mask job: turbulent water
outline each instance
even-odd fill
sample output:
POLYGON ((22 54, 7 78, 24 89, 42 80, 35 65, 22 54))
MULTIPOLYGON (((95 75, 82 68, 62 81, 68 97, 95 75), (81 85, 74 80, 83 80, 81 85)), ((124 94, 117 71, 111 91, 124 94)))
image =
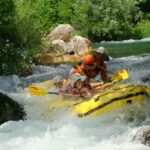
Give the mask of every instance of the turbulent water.
MULTIPOLYGON (((137 142, 133 142, 133 138, 136 132, 139 128, 146 127, 150 127, 150 114, 149 105, 143 105, 131 106, 134 108, 129 108, 128 112, 123 110, 119 110, 97 117, 89 117, 81 119, 72 114, 65 113, 64 110, 59 112, 59 111, 52 114, 52 112, 49 107, 51 105, 51 101, 59 99, 55 94, 51 96, 47 95, 42 97, 34 97, 30 95, 26 89, 20 88, 28 85, 33 82, 42 81, 50 79, 57 74, 62 74, 64 77, 69 67, 70 66, 62 65, 57 67, 55 66, 51 67, 33 66, 34 75, 24 78, 19 79, 17 76, 5 77, 0 77, 0 81, 3 82, 3 87, 0 88, 6 93, 9 86, 16 82, 16 83, 12 89, 12 92, 6 94, 8 95, 23 106, 27 114, 27 120, 23 121, 10 121, 5 123, 0 126, 0 150, 128 150, 148 150, 149 148, 137 142), (129 122, 130 110, 134 110, 134 116, 129 122), (10 84, 6 84, 6 80, 10 84)), ((110 75, 114 72, 122 68, 126 68, 128 70, 130 78, 125 82, 130 82, 144 84, 150 86, 150 55, 144 55, 142 56, 131 56, 129 57, 112 59, 108 64, 108 72, 110 75)))

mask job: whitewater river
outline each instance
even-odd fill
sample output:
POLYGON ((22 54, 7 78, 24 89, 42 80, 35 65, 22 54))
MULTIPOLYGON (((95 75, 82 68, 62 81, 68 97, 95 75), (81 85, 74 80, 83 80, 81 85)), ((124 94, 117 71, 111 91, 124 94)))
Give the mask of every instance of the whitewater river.
MULTIPOLYGON (((79 118, 73 114, 69 114, 62 111, 51 114, 51 110, 49 109, 50 101, 59 98, 55 95, 51 96, 47 95, 42 97, 34 97, 29 94, 27 90, 22 88, 28 85, 33 82, 42 81, 50 79, 57 74, 62 74, 64 77, 69 67, 70 66, 62 65, 58 67, 33 66, 34 75, 24 78, 18 78, 17 76, 3 77, 0 78, 1 84, 3 81, 3 86, 0 87, 6 93, 7 89, 11 90, 6 94, 8 95, 23 106, 26 112, 27 116, 26 121, 10 121, 5 123, 0 126, 0 150, 148 150, 149 148, 137 142, 133 142, 133 137, 138 129, 145 127, 150 127, 150 114, 149 105, 141 106, 134 106, 135 114, 134 118, 132 122, 126 120, 128 114, 122 110, 118 110, 98 117, 88 117, 84 119, 79 118), (8 88, 10 83, 12 89, 8 88)), ((108 71, 110 75, 116 71, 120 69, 125 68, 128 70, 130 78, 125 82, 142 83, 140 84, 150 85, 150 55, 146 55, 125 57, 126 58, 117 58, 112 60, 108 62, 108 71)))

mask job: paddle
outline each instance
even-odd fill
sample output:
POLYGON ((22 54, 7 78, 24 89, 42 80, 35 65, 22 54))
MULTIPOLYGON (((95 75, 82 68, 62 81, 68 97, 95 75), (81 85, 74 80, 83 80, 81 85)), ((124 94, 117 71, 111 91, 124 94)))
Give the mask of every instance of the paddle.
MULTIPOLYGON (((38 96, 43 96, 48 94, 52 94, 59 95, 59 93, 55 92, 49 92, 44 89, 44 88, 37 86, 32 85, 28 87, 28 89, 31 95, 38 96)), ((71 97, 69 96, 74 97, 80 97, 80 95, 64 94, 62 95, 65 97, 69 97, 67 96, 71 97)))
POLYGON ((111 81, 113 82, 103 83, 105 84, 100 83, 100 84, 96 86, 96 89, 104 89, 111 86, 112 85, 118 82, 126 79, 130 77, 129 76, 128 73, 126 69, 123 69, 118 71, 114 74, 113 75, 111 81))
POLYGON ((44 88, 37 86, 32 85, 28 87, 28 89, 31 95, 39 96, 43 96, 47 94, 52 94, 59 95, 59 93, 53 92, 49 92, 44 89, 44 88))
POLYGON ((117 71, 112 77, 112 79, 111 79, 113 83, 115 83, 126 79, 130 77, 129 76, 128 73, 126 69, 124 69, 117 71))

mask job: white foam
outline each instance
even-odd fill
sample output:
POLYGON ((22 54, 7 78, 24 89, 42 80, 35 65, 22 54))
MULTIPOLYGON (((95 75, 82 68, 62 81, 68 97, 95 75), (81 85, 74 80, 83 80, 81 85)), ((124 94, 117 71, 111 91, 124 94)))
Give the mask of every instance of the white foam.
POLYGON ((32 150, 58 150, 62 149, 69 150, 74 150, 78 149, 85 150, 95 150, 99 149, 104 150, 127 150, 125 149, 132 150, 148 150, 148 148, 141 144, 132 142, 131 137, 133 130, 137 130, 137 128, 132 128, 125 124, 113 118, 112 119, 108 116, 100 118, 101 117, 94 118, 80 119, 73 116, 61 116, 61 117, 49 122, 40 121, 40 120, 36 121, 30 120, 15 122, 8 122, 4 124, 0 127, 0 149, 3 150, 27 150, 25 149, 32 150))
POLYGON ((124 43, 130 43, 143 42, 150 42, 150 37, 149 37, 147 38, 146 38, 138 40, 131 39, 127 40, 117 41, 103 41, 100 43, 117 43, 115 44, 124 43))

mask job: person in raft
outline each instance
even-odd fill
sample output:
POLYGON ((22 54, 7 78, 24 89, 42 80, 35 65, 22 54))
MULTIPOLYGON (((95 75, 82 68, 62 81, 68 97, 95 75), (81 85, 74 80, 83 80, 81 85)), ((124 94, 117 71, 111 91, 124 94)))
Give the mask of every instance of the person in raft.
POLYGON ((101 78, 104 82, 105 81, 111 81, 111 77, 108 77, 107 74, 107 67, 105 62, 103 61, 107 60, 108 62, 109 58, 104 47, 100 47, 96 49, 94 54, 87 54, 84 58, 82 62, 81 67, 85 75, 90 79, 95 78, 98 74, 99 72, 101 76, 101 78))
POLYGON ((100 47, 95 50, 94 54, 87 54, 81 62, 80 62, 76 65, 72 67, 68 74, 67 79, 67 80, 70 79, 70 78, 73 74, 78 73, 82 75, 86 75, 89 80, 95 78, 98 74, 99 72, 103 81, 111 81, 111 77, 108 77, 107 74, 107 69, 106 65, 104 61, 109 61, 109 58, 104 47, 100 47))
POLYGON ((81 95, 79 96, 83 97, 87 98, 92 96, 92 94, 87 84, 87 77, 82 75, 78 73, 74 73, 76 74, 72 74, 72 75, 68 81, 67 82, 66 88, 65 92, 69 94, 77 95, 81 95))
POLYGON ((58 75, 54 77, 52 81, 52 85, 53 84, 48 91, 54 93, 62 94, 63 92, 62 88, 63 90, 63 78, 60 76, 58 75))

